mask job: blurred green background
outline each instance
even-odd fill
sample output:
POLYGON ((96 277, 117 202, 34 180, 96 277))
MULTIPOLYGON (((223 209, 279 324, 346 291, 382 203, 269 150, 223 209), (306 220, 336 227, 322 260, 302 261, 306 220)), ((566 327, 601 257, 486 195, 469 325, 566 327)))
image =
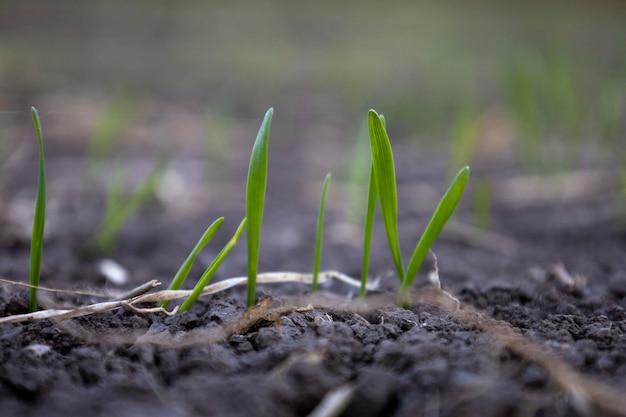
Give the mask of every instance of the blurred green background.
MULTIPOLYGON (((104 246, 113 246, 121 229, 119 253, 136 253, 135 234, 152 244, 158 235, 173 236, 171 254, 197 238, 198 226, 217 215, 226 215, 233 231, 244 207, 245 179, 252 144, 266 108, 275 107, 271 130, 265 236, 280 243, 282 262, 300 262, 298 255, 311 237, 292 225, 313 231, 323 178, 330 171, 333 176, 328 203, 329 242, 359 246, 369 166, 369 144, 362 124, 370 107, 385 114, 398 168, 398 197, 405 238, 414 244, 422 227, 409 222, 427 220, 453 173, 466 163, 472 165, 472 179, 457 219, 482 229, 510 232, 512 220, 526 213, 540 229, 553 224, 593 225, 616 220, 626 226, 626 2, 602 0, 490 1, 244 1, 98 0, 88 1, 0 0, 0 221, 20 225, 24 242, 28 242, 37 168, 37 148, 29 107, 36 106, 42 118, 49 182, 49 235, 65 236, 78 229, 87 240, 99 230, 114 230, 104 246), (154 193, 169 218, 188 219, 155 229, 157 211, 132 216, 154 193), (116 204, 122 208, 122 220, 108 227, 105 221, 116 204), (526 209, 540 206, 558 207, 554 217, 526 209), (581 214, 566 210, 576 204, 592 204, 581 214), (339 223, 346 213, 356 228, 339 223)), ((343 251, 331 251, 329 256, 344 257, 343 251)), ((505 252, 500 240, 493 247, 505 252)))
POLYGON ((4 1, 0 1, 0 135, 6 148, 20 138, 21 127, 30 125, 28 110, 32 104, 39 108, 48 137, 85 144, 106 124, 118 124, 118 141, 160 142, 201 143, 210 131, 222 135, 248 135, 247 144, 267 107, 276 107, 276 124, 289 123, 289 136, 300 137, 297 130, 316 123, 316 135, 335 140, 352 141, 369 107, 387 114, 392 140, 416 141, 425 149, 445 149, 443 156, 459 162, 470 163, 476 152, 498 155, 510 149, 524 166, 535 168, 571 167, 586 163, 587 143, 603 144, 594 150, 594 161, 616 160, 621 164, 626 108, 626 3, 615 1, 546 1, 540 2, 478 1, 307 2, 299 1, 234 2, 228 1, 4 1), (237 125, 250 127, 238 132, 237 125))

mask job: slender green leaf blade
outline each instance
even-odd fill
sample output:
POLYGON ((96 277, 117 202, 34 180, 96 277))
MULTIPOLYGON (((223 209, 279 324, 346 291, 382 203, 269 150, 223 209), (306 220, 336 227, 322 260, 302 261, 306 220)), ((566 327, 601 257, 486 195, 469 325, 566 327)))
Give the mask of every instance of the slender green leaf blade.
POLYGON ((253 148, 250 160, 246 191, 246 216, 248 220, 247 235, 248 257, 248 268, 247 301, 248 306, 254 305, 255 297, 256 280, 258 269, 259 252, 264 205, 266 191, 267 175, 268 145, 270 126, 274 108, 270 108, 266 113, 256 138, 253 148))
POLYGON ((235 247, 246 225, 246 218, 244 218, 238 227, 235 233, 231 239, 218 254, 214 260, 205 271, 188 297, 183 303, 180 308, 180 311, 187 311, 196 301, 201 294, 204 288, 210 281, 217 270, 235 247))
MULTIPOLYGON (((217 219, 209 226, 179 269, 168 287, 168 290, 176 290, 180 289, 187 277, 198 255, 212 238, 223 223, 225 217, 221 217, 217 219)), ((166 309, 169 304, 168 300, 161 302, 161 307, 166 309)))
POLYGON ((400 280, 404 278, 404 269, 401 255, 399 239, 397 228, 397 189, 394 160, 391 145, 385 129, 385 123, 383 118, 377 114, 374 110, 369 110, 368 120, 373 169, 377 192, 383 220, 390 248, 400 280))
POLYGON ((359 299, 364 299, 366 292, 367 277, 369 268, 369 261, 371 249, 371 244, 377 197, 377 193, 374 179, 373 166, 370 167, 369 187, 367 201, 367 207, 365 220, 364 233, 363 253, 362 268, 361 283, 359 295, 359 299))
POLYGON ((323 187, 318 216, 315 250, 312 281, 312 292, 316 292, 318 287, 318 278, 321 262, 321 257, 323 233, 325 208, 325 202, 331 178, 330 172, 325 178, 323 187))
POLYGON ((42 133, 40 118, 36 109, 32 106, 31 111, 32 117, 37 136, 39 152, 39 173, 34 216, 31 240, 30 265, 30 285, 35 286, 30 289, 29 305, 29 309, 32 313, 37 310, 37 287, 40 281, 41 262, 43 246, 43 241, 45 222, 46 200, 46 186, 45 163, 42 133))
POLYGON ((428 251, 439 235, 446 223, 453 213, 459 201, 462 196, 470 176, 470 168, 467 166, 460 170, 453 180, 446 193, 440 201, 423 234, 420 239, 410 260, 401 288, 400 295, 401 297, 406 295, 428 251))

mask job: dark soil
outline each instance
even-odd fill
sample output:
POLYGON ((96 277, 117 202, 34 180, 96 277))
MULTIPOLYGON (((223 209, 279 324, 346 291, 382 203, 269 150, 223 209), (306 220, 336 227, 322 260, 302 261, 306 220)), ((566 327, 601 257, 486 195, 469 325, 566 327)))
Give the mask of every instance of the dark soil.
MULTIPOLYGON (((517 207, 496 203, 491 229, 507 237, 506 245, 462 238, 451 229, 435 245, 442 286, 462 302, 459 311, 437 298, 417 299, 410 309, 395 307, 391 291, 398 286, 382 229, 377 229, 370 273, 382 278, 382 293, 372 295, 370 308, 340 305, 351 290, 335 284, 323 287, 323 301, 307 298, 308 287, 293 284, 259 288, 260 293, 272 296, 274 304, 261 319, 219 339, 221 328, 239 323, 245 312, 242 288, 202 299, 188 312, 174 315, 140 314, 125 309, 73 319, 40 321, 0 325, 0 408, 2 416, 306 416, 330 393, 343 388, 353 393, 340 416, 565 416, 618 414, 623 403, 612 392, 626 392, 626 234, 611 219, 611 196, 598 193, 593 198, 517 207), (567 284, 553 267, 558 264, 586 279, 567 284), (310 300, 313 309, 291 310, 290 305, 305 306, 310 300), (270 314, 277 305, 282 309, 279 315, 270 314)), ((223 213, 229 219, 207 251, 214 256, 241 218, 242 197, 233 204, 224 201, 207 203, 208 209, 175 212, 165 204, 143 210, 125 229, 115 250, 109 255, 132 272, 128 288, 154 278, 167 282, 210 221, 223 213)), ((55 288, 104 290, 104 281, 93 267, 99 257, 80 249, 97 224, 103 198, 79 191, 80 160, 63 159, 51 149, 48 164, 50 176, 69 166, 49 187, 49 238, 45 244, 42 285, 55 288)), ((316 205, 309 195, 305 153, 282 141, 273 146, 260 270, 310 270, 316 205)), ((32 204, 33 178, 21 178, 29 163, 16 168, 5 190, 0 255, 0 271, 6 278, 27 281, 29 240, 9 214, 9 206, 20 198, 32 204)), ((323 266, 360 276, 359 239, 351 236, 339 207, 330 202, 323 266)), ((443 177, 442 170, 427 162, 419 167, 400 151, 398 158, 399 182, 405 187, 443 177)), ((405 255, 415 243, 427 217, 400 200, 405 255)), ((26 312, 27 290, 6 284, 0 291, 0 317, 26 312)), ((243 274, 245 270, 244 243, 221 269, 218 279, 243 274)), ((43 297, 46 306, 94 302, 84 296, 43 297)), ((468 196, 457 219, 466 224, 471 217, 468 196)), ((423 271, 416 285, 416 294, 430 294, 423 271)), ((194 163, 188 158, 178 165, 182 173, 194 163)), ((195 276, 212 258, 201 258, 195 276)), ((439 194, 446 186, 437 180, 433 183, 439 194)), ((238 182, 232 188, 237 196, 242 188, 238 182)))

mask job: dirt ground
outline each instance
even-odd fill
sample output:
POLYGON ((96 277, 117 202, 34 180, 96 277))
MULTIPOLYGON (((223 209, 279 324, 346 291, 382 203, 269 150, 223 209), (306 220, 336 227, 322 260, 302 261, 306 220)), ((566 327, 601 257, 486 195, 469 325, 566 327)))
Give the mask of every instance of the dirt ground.
MULTIPOLYGON (((411 308, 395 307, 393 291, 398 286, 382 229, 377 225, 370 275, 380 279, 380 290, 372 292, 364 305, 349 300, 356 291, 340 284, 323 285, 321 296, 313 297, 305 285, 289 284, 259 287, 259 297, 271 296, 271 304, 246 313, 243 287, 203 298, 190 311, 169 317, 161 314, 141 314, 124 308, 74 319, 37 321, 0 325, 0 407, 3 416, 306 416, 572 416, 626 415, 623 393, 626 389, 626 231, 616 223, 612 193, 583 187, 580 198, 532 199, 521 205, 496 192, 489 233, 461 227, 471 223, 471 190, 454 222, 435 244, 441 281, 448 294, 434 291, 425 280, 432 261, 419 275, 411 308), (321 412, 324 400, 334 412, 321 412)), ((48 157, 49 187, 48 226, 41 283, 45 287, 103 292, 130 288, 153 278, 166 284, 204 229, 217 215, 227 215, 227 222, 192 273, 196 276, 229 237, 243 214, 241 182, 224 183, 229 193, 198 194, 191 206, 164 200, 136 215, 122 233, 115 249, 107 255, 131 271, 130 282, 121 288, 105 281, 95 268, 102 256, 84 251, 82 247, 99 222, 103 196, 82 189, 83 159, 51 147, 48 157)), ((278 141, 270 146, 270 174, 260 270, 308 271, 312 264, 317 194, 322 184, 309 176, 308 148, 278 141)), ((20 223, 19 209, 33 205, 35 175, 34 148, 28 148, 20 161, 5 170, 0 235, 0 272, 3 277, 24 282, 28 274, 28 217, 20 223)), ((416 242, 434 202, 418 200, 430 190, 439 196, 445 188, 445 170, 424 158, 417 164, 410 152, 398 151, 396 163, 399 171, 402 242, 406 254, 416 242)), ((340 180, 331 185, 323 265, 359 277, 361 267, 360 234, 346 221, 342 205, 331 202, 343 193, 340 180)), ((0 318, 27 312, 27 289, 5 284, 0 289, 0 318)), ((241 242, 216 279, 245 274, 245 244, 241 242)), ((76 295, 42 294, 44 307, 85 304, 103 299, 76 295)), ((172 165, 182 175, 200 161, 187 156, 172 165)), ((517 176, 496 167, 484 174, 495 180, 517 176)), ((232 168, 240 179, 245 173, 245 160, 232 168)), ((186 192, 193 194, 199 178, 191 176, 186 192)))

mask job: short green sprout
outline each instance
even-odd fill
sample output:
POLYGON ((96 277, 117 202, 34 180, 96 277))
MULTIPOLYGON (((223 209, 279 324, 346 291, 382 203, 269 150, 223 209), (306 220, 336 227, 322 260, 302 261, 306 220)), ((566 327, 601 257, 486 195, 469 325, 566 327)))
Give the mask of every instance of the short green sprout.
POLYGON ((330 173, 326 175, 323 187, 318 216, 315 250, 312 280, 312 292, 316 292, 318 288, 318 277, 320 269, 321 261, 322 244, 324 223, 325 203, 329 185, 331 179, 331 175, 330 173))
POLYGON ((244 218, 238 227, 235 233, 231 239, 218 254, 198 281, 192 292, 183 303, 180 308, 180 311, 187 311, 196 301, 217 270, 228 256, 235 246, 246 225, 246 219, 244 218))
MULTIPOLYGON (((197 257, 202 250, 211 239, 223 223, 224 219, 225 218, 221 217, 217 219, 209 226, 179 269, 168 287, 168 290, 176 290, 180 289, 187 277, 197 257)), ((165 301, 161 302, 161 308, 167 308, 169 301, 165 301)))
POLYGON ((359 297, 362 301, 366 294, 367 275, 369 268, 369 262, 374 221, 377 198, 376 185, 374 175, 373 166, 370 162, 370 170, 368 190, 364 232, 362 263, 362 267, 361 284, 359 293, 359 297))
POLYGON ((44 151, 40 118, 36 109, 32 106, 31 111, 32 117, 37 136, 39 152, 39 172, 34 216, 31 240, 30 265, 30 274, 29 281, 31 286, 29 300, 29 310, 33 312, 37 310, 37 290, 40 280, 41 263, 45 222, 46 200, 46 181, 44 151))

